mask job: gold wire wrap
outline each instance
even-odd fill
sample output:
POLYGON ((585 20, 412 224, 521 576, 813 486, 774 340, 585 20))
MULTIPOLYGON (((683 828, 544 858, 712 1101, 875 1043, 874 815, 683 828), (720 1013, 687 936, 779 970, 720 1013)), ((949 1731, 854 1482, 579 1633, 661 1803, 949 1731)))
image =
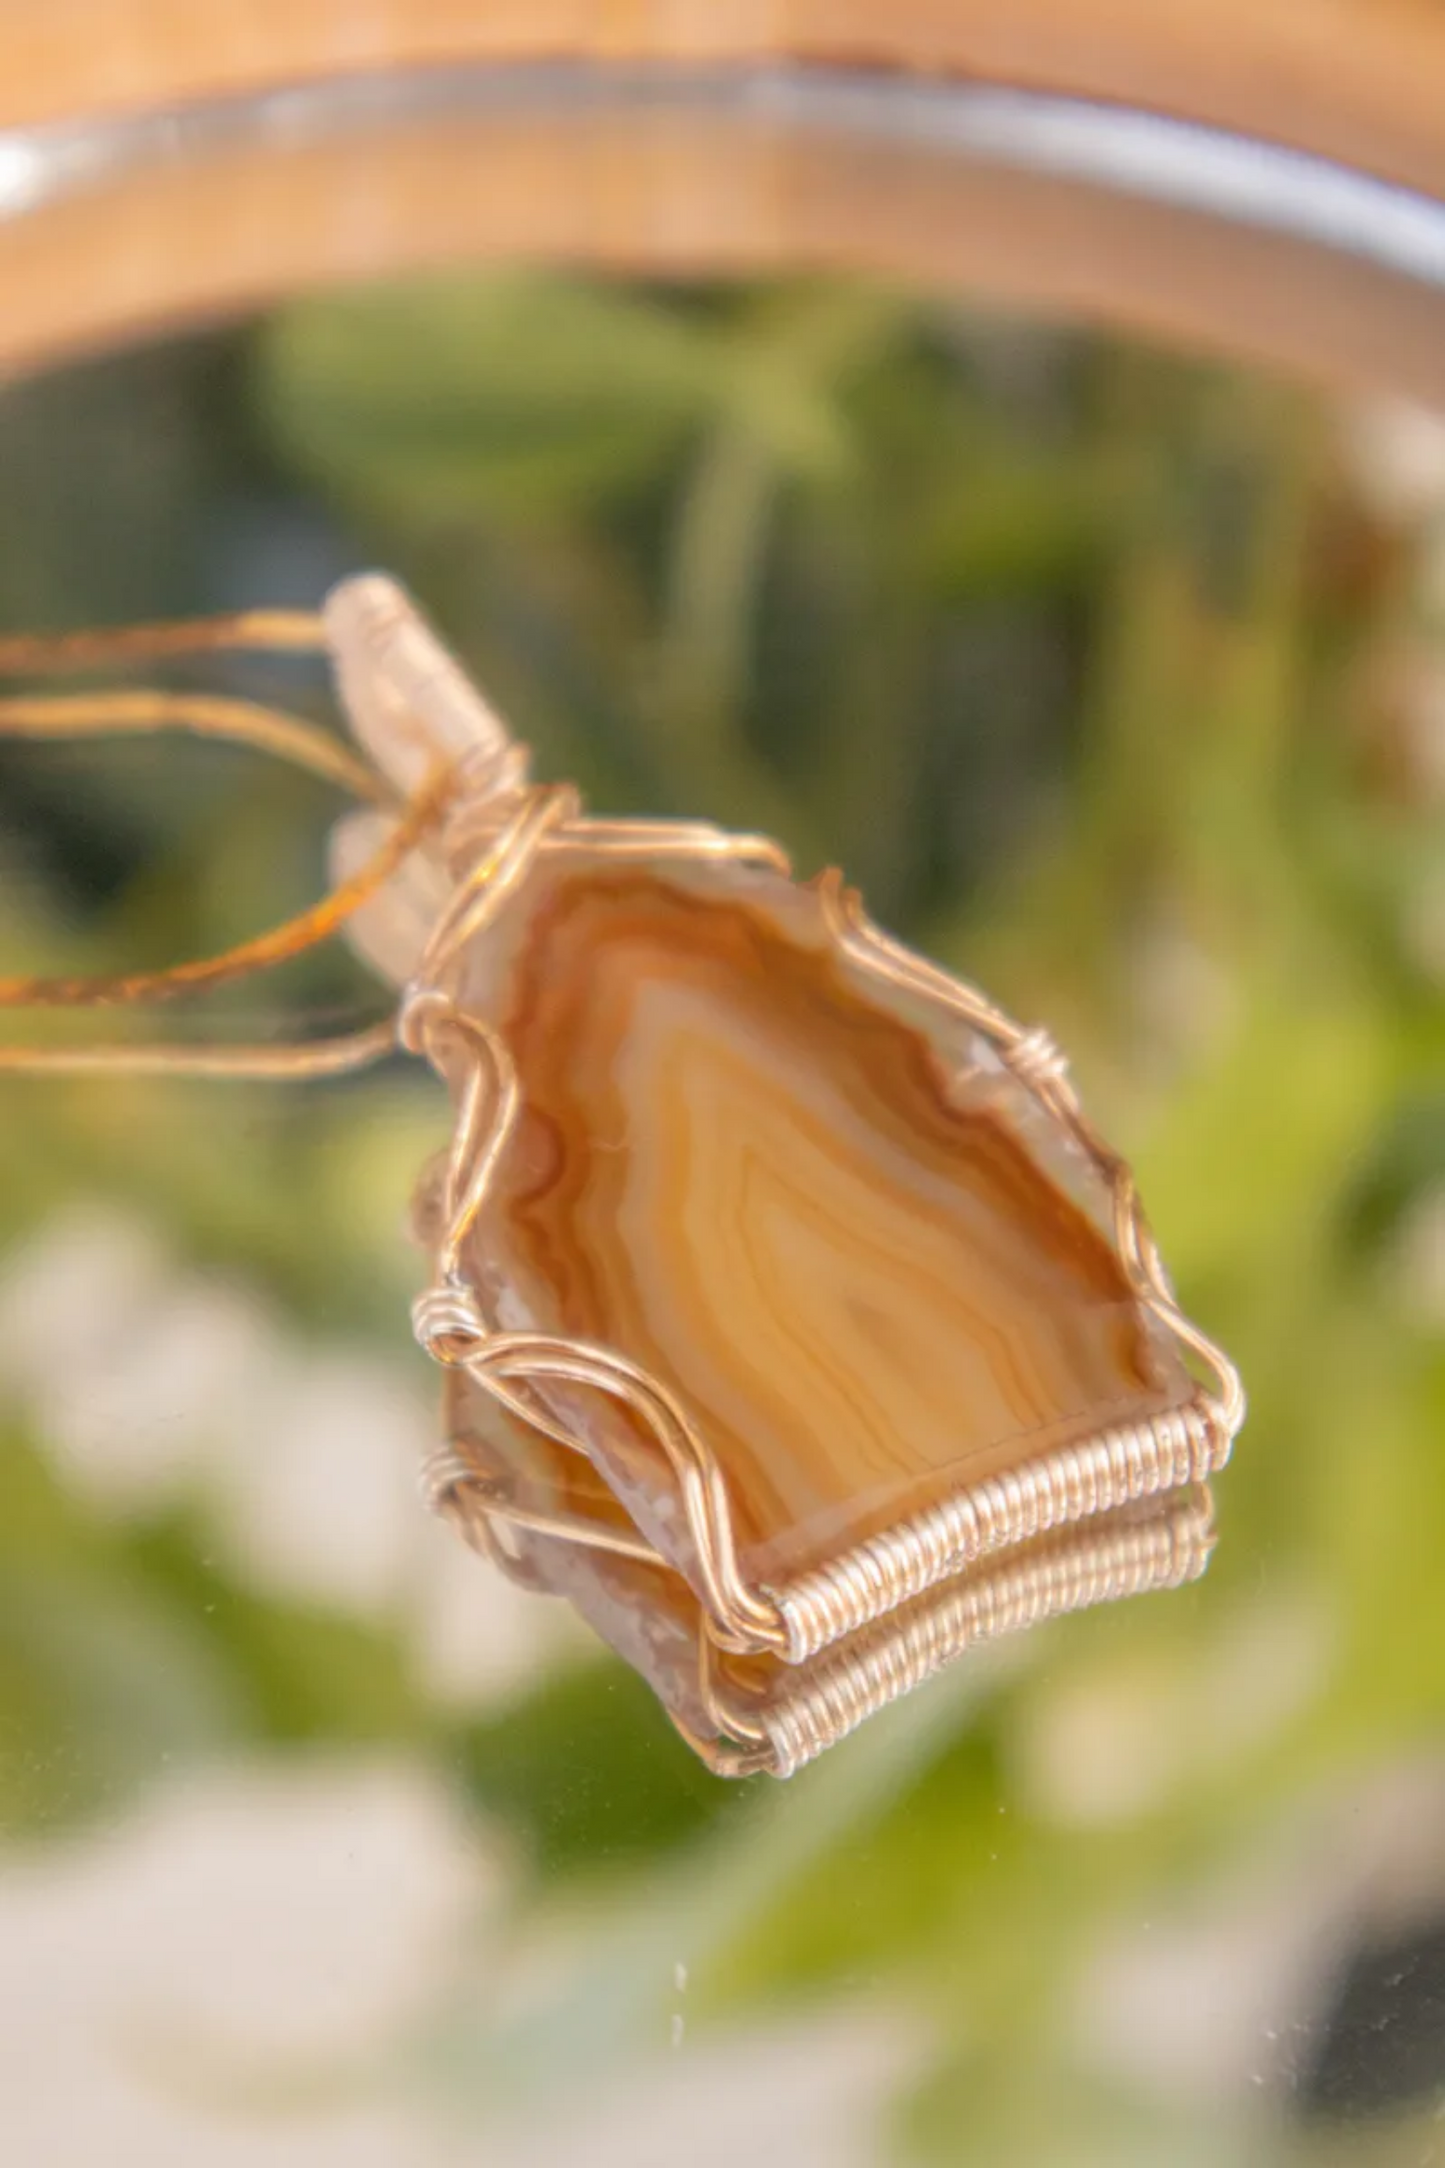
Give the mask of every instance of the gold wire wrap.
MULTIPOLYGON (((450 776, 438 776, 401 808, 384 778, 332 733, 283 711, 235 697, 146 687, 134 691, 0 696, 0 737, 58 740, 176 731, 260 750, 397 815, 396 823, 364 865, 317 903, 279 925, 216 956, 144 973, 0 977, 0 1009, 106 1007, 168 1000, 214 988, 269 968, 329 939, 383 887, 436 826, 453 786, 450 776)), ((114 1075, 289 1080, 337 1076, 370 1065, 395 1049, 395 1020, 387 1020, 322 1040, 234 1046, 144 1042, 56 1046, 0 1045, 0 1074, 42 1076, 114 1075)), ((0 638, 0 674, 77 673, 109 666, 243 649, 307 653, 326 649, 325 625, 313 612, 259 611, 208 620, 0 638)))
POLYGON ((262 651, 305 654, 325 652, 328 642, 325 624, 317 612, 262 608, 214 617, 87 629, 58 633, 0 635, 0 676, 80 673, 155 660, 175 659, 228 651, 262 651))
POLYGON ((301 1081, 331 1078, 370 1067, 396 1050, 395 1020, 388 1017, 373 1025, 311 1041, 216 1045, 145 1042, 46 1048, 0 1046, 0 1074, 48 1077, 110 1075, 249 1081, 301 1081))
POLYGON ((128 692, 0 697, 0 736, 52 740, 174 731, 261 750, 350 792, 360 800, 391 806, 393 798, 371 768, 334 735, 285 712, 235 697, 149 689, 128 692))
MULTIPOLYGON (((586 1450, 547 1410, 535 1388, 560 1379, 619 1401, 654 1440, 670 1466, 697 1564, 698 1588, 719 1645, 801 1664, 985 1555, 1118 1505, 1201 1482, 1225 1462, 1245 1409, 1240 1379, 1229 1359, 1179 1310, 1127 1165, 1104 1143, 1084 1113, 1061 1056, 1045 1032, 1020 1026, 976 989, 910 953, 868 921, 857 894, 835 877, 821 886, 829 928, 842 953, 878 980, 920 994, 979 1033, 1094 1165, 1113 1197, 1115 1239, 1132 1292, 1206 1375, 1190 1403, 1152 1419, 1113 1428, 965 1489, 778 1589, 750 1587, 739 1572, 726 1480, 709 1445, 677 1399, 616 1351, 538 1333, 501 1332, 484 1316, 465 1272, 462 1253, 486 1202, 518 1113, 518 1088, 507 1049, 497 1034, 460 1010, 449 987, 460 952, 520 886, 540 854, 559 849, 659 858, 731 858, 790 869, 776 844, 697 825, 587 820, 570 793, 527 788, 501 806, 459 808, 468 845, 478 851, 403 1003, 401 1037, 452 1079, 459 1110, 444 1182, 443 1232, 432 1281, 412 1312, 417 1339, 443 1364, 462 1368, 510 1414, 573 1451, 586 1450)), ((428 1477, 434 1504, 473 1527, 478 1515, 616 1549, 610 1537, 582 1535, 573 1519, 523 1515, 468 1465, 465 1450, 454 1440, 428 1477)))
POLYGON ((713 1664, 704 1673, 705 1703, 722 1739, 736 1742, 754 1756, 762 1743, 770 1773, 786 1778, 977 1644, 1029 1629, 1049 1619, 1146 1592, 1176 1587, 1203 1574, 1214 1543, 1212 1506, 1207 1487, 1194 1489, 1176 1510, 1133 1525, 1096 1527, 1030 1556, 1008 1556, 972 1573, 937 1597, 839 1647, 760 1707, 740 1706, 719 1686, 713 1664))
POLYGON ((332 937, 362 906, 376 896, 436 824, 444 798, 445 783, 419 794, 362 867, 318 902, 279 925, 216 956, 142 972, 61 977, 31 976, 0 978, 0 1008, 31 1007, 56 1008, 110 1006, 175 999, 228 984, 284 962, 332 937))

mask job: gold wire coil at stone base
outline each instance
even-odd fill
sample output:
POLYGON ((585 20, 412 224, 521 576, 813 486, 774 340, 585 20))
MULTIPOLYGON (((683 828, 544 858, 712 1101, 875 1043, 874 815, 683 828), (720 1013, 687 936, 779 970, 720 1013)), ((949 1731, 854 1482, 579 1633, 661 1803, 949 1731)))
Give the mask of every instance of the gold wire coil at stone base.
POLYGON ((985 1559, 802 1664, 720 1650, 686 1584, 615 1530, 617 1541, 600 1541, 517 1503, 518 1477, 534 1447, 474 1401, 467 1413, 452 1394, 453 1427, 470 1441, 466 1466, 452 1447, 439 1451, 429 1469, 429 1496, 475 1547, 525 1589, 565 1598, 643 1675, 684 1737, 718 1774, 791 1776, 879 1713, 982 1645, 1098 1605, 1180 1587, 1204 1573, 1215 1543, 1214 1506, 1208 1485, 1196 1485, 1093 1517, 985 1559))
MULTIPOLYGON (((1202 1575, 1215 1542, 1212 1500, 1202 1485, 1143 1515, 1128 1512, 1068 1530, 1062 1538, 988 1562, 850 1642, 844 1642, 778 1694, 759 1718, 770 1752, 772 1773, 784 1778, 838 1743, 874 1715, 983 1642, 1028 1630, 1055 1617, 1149 1592, 1175 1588, 1202 1575)), ((726 1731, 729 1711, 719 1697, 719 1716, 726 1731)))

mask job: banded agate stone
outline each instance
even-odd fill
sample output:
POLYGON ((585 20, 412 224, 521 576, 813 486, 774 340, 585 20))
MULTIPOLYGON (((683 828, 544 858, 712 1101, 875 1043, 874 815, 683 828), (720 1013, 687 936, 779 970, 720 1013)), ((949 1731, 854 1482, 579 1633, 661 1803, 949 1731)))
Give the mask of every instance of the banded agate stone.
MULTIPOLYGON (((774 1588, 962 1488, 1104 1429, 1183 1405, 1192 1386, 1172 1341, 1135 1300, 1114 1243, 1108 1188, 1089 1159, 983 1039, 929 997, 888 982, 838 950, 821 887, 733 861, 611 859, 579 848, 547 852, 461 961, 455 998, 502 1035, 516 1068, 522 1112, 464 1261, 490 1324, 597 1342, 629 1358, 677 1397, 716 1454, 729 1494, 742 1571, 754 1585, 774 1588)), ((577 1439, 637 1527, 685 1574, 696 1570, 674 1483, 655 1444, 626 1409, 591 1390, 552 1383, 539 1389, 550 1414, 577 1439)))

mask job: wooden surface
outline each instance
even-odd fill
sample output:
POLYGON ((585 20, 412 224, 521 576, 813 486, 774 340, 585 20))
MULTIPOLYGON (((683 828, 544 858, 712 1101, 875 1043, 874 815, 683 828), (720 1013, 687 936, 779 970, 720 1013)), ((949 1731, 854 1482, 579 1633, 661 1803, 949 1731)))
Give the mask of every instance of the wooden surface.
MULTIPOLYGON (((430 265, 519 256, 668 273, 825 267, 968 291, 1018 309, 1104 322, 1340 384, 1375 385, 1445 404, 1445 296, 1312 247, 1068 182, 738 113, 646 107, 426 120, 334 134, 309 146, 230 139, 184 159, 166 150, 42 208, 0 220, 0 366, 14 371, 184 324, 249 311, 288 293, 430 265)), ((15 0, 0 9, 0 118, 35 121, 176 107, 196 98, 395 64, 552 56, 810 60, 966 74, 1120 97, 1247 127, 1445 190, 1445 0, 1093 0, 730 0, 270 0, 15 0)))
POLYGON ((1303 146, 1445 195, 1445 7, 1437 0, 990 0, 549 0, 9 0, 0 27, 0 124, 153 107, 352 71, 456 61, 586 56, 674 61, 763 59, 858 64, 929 74, 970 76, 1144 105, 1303 146))
POLYGON ((1081 186, 851 139, 653 110, 645 117, 498 118, 339 138, 305 149, 245 149, 153 170, 0 225, 0 366, 20 370, 164 329, 251 311, 287 294, 434 265, 520 257, 669 273, 842 269, 985 297, 1014 309, 1125 326, 1152 337, 1225 352, 1328 384, 1380 386, 1445 405, 1445 295, 1309 247, 1081 186))

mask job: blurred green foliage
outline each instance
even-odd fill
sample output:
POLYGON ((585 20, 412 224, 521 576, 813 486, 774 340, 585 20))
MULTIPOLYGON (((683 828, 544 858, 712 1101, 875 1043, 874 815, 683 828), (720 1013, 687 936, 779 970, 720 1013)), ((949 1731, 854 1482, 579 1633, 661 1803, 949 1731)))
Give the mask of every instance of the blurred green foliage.
MULTIPOLYGON (((0 463, 35 514, 0 564, 0 616, 26 626, 299 598, 356 560, 381 562, 412 585, 520 731, 603 807, 694 813, 779 832, 805 865, 840 860, 884 919, 1057 1033, 1104 1128, 1130 1152, 1185 1300, 1241 1361, 1253 1415, 1219 1495, 1222 1544, 1201 1589, 1052 1628, 1007 1663, 937 1687, 777 1797, 726 1793, 696 1768, 631 1679, 601 1664, 475 1722, 437 1713, 415 1689, 386 1619, 365 1628, 264 1599, 209 1562, 196 1526, 103 1521, 66 1490, 15 1416, 0 1457, 0 1819, 13 1830, 107 1805, 157 1761, 241 1739, 394 1738, 435 1756, 526 1843, 539 1906, 604 1882, 643 1918, 605 1946, 614 1989, 564 2014, 569 2038, 646 2022, 657 1919, 681 1946, 707 1946, 720 2003, 892 1983, 922 2012, 933 2065, 907 2121, 908 2142, 944 2160, 1054 2159, 1046 2133, 1071 2122, 1081 2158, 1187 2158, 1151 2108, 1091 2093, 1050 2030, 1101 1932, 1154 1917, 1277 1829, 1310 1790, 1439 1738, 1445 1711, 1445 1360, 1402 1264, 1407 1229, 1442 1181, 1445 1014, 1410 916, 1438 859, 1439 825, 1388 694, 1401 653, 1431 652, 1415 599, 1412 538, 1367 509, 1329 410, 1282 384, 838 283, 670 292, 509 273, 301 303, 254 328, 74 371, 0 400, 0 463), (1139 1810, 1097 1829, 1068 1826, 1021 1781, 1028 1738, 1069 1695, 1135 1691, 1162 1713, 1165 1773, 1139 1810), (1292 1606, 1314 1621, 1315 1660, 1275 1716, 1233 1724, 1219 1653, 1292 1606)), ((407 1359, 405 1189, 444 1119, 424 1078, 391 1076, 320 1092, 9 1085, 0 1151, 0 1226, 15 1241, 73 1192, 122 1196, 161 1219, 188 1258, 250 1274, 298 1319, 407 1359)), ((316 883, 327 808, 304 782, 166 752, 5 754, 0 819, 10 953, 107 962, 211 947, 296 905, 316 883)), ((246 1015, 355 1018, 372 996, 344 960, 244 995, 246 1015)))

